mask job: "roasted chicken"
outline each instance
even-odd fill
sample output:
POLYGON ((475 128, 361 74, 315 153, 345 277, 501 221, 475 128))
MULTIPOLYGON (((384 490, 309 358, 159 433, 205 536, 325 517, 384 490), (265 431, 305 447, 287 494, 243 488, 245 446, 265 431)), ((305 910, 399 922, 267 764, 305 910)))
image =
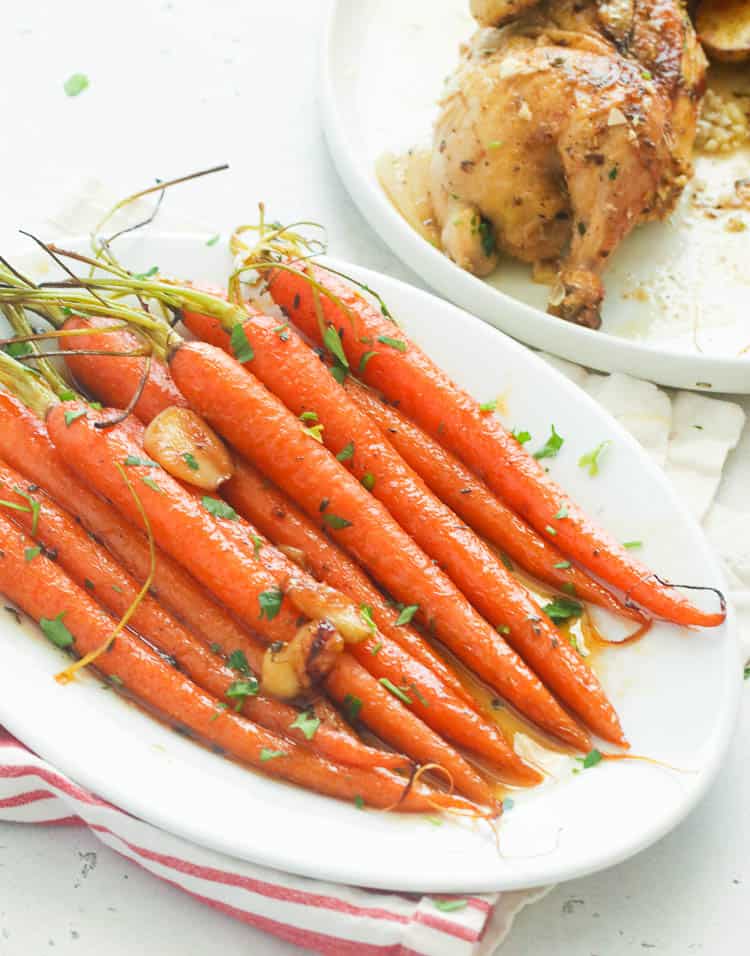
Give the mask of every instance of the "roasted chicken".
POLYGON ((598 328, 604 291, 600 275, 618 244, 638 224, 670 213, 691 173, 691 155, 698 109, 704 89, 706 62, 691 23, 678 0, 474 0, 471 9, 481 28, 462 52, 462 60, 444 95, 435 129, 428 187, 444 250, 462 267, 480 276, 494 270, 500 250, 537 265, 555 263, 558 278, 549 298, 549 312, 589 327, 598 328))

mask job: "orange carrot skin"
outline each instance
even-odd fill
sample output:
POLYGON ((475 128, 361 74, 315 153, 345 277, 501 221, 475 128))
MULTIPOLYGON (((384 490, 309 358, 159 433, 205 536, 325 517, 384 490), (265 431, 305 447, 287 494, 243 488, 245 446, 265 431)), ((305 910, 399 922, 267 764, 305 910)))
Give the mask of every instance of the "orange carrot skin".
MULTIPOLYGON (((414 728, 416 718, 387 690, 349 655, 342 654, 337 665, 326 680, 326 689, 343 710, 370 727, 377 727, 383 738, 401 749, 405 749, 422 764, 437 764, 447 770, 456 790, 475 802, 488 806, 495 806, 497 801, 488 783, 446 742, 436 734, 415 733, 414 728)), ((539 778, 530 776, 525 780, 518 781, 524 786, 539 782, 539 778)), ((533 771, 528 767, 531 776, 533 771)))
MULTIPOLYGON (((287 598, 282 597, 276 613, 266 614, 261 603, 261 595, 276 592, 282 582, 264 566, 250 543, 242 549, 222 533, 223 518, 213 516, 202 504, 160 467, 131 466, 127 472, 149 517, 155 538, 163 549, 192 573, 214 594, 219 594, 243 622, 259 631, 267 641, 288 641, 297 632, 296 615, 287 598)), ((56 447, 77 472, 87 475, 92 485, 135 524, 141 520, 137 507, 115 463, 123 464, 128 457, 143 458, 143 450, 123 428, 95 429, 95 420, 106 420, 105 412, 95 412, 78 402, 52 407, 47 416, 48 431, 56 447), (86 415, 66 425, 65 414, 86 409, 86 415)))
MULTIPOLYGON (((116 512, 112 506, 96 495, 70 471, 50 440, 45 425, 16 398, 0 390, 0 456, 27 479, 41 486, 67 511, 78 516, 87 531, 101 541, 132 576, 145 581, 150 569, 149 549, 145 537, 116 512)), ((169 611, 208 645, 216 643, 226 657, 236 650, 243 650, 255 671, 259 670, 263 650, 207 593, 181 566, 159 550, 152 592, 169 611)))
MULTIPOLYGON (((69 352, 66 362, 77 381, 89 394, 94 395, 104 404, 114 408, 126 408, 136 393, 145 370, 146 358, 136 358, 73 354, 74 350, 104 350, 114 352, 127 351, 142 347, 142 343, 134 333, 123 330, 87 336, 60 336, 60 346, 69 352)), ((152 359, 144 390, 134 409, 135 414, 146 424, 166 407, 188 404, 173 383, 164 364, 152 359)), ((73 316, 64 323, 63 330, 110 327, 116 323, 110 318, 73 316)))
POLYGON ((320 520, 398 600, 419 605, 421 616, 456 654, 532 721, 583 750, 589 746, 589 737, 565 712, 520 659, 475 611, 450 581, 395 523, 389 514, 331 454, 302 430, 301 423, 244 368, 223 352, 205 343, 191 342, 178 348, 170 360, 173 379, 194 409, 275 482, 315 520, 320 520))
POLYGON ((371 608, 373 618, 380 631, 401 645, 411 656, 434 672, 449 689, 471 706, 476 702, 454 673, 411 626, 394 626, 399 614, 385 600, 360 569, 335 543, 326 538, 286 495, 268 481, 243 459, 235 459, 235 476, 222 487, 222 493, 235 509, 258 527, 262 533, 277 545, 291 546, 302 550, 315 576, 350 596, 354 601, 371 608))
MULTIPOLYGON (((123 631, 108 652, 98 659, 97 668, 107 675, 114 675, 142 702, 223 749, 242 762, 272 776, 292 781, 311 790, 350 801, 360 795, 370 807, 389 808, 404 794, 404 780, 385 770, 342 767, 262 728, 229 710, 217 713, 217 701, 160 658, 131 633, 123 631), (263 760, 262 751, 282 751, 284 756, 263 760)), ((32 574, 24 553, 34 542, 0 515, 0 591, 37 621, 63 615, 63 622, 74 638, 73 648, 80 656, 101 646, 111 634, 115 623, 83 590, 77 587, 57 565, 42 554, 35 561, 32 574)), ((399 805, 399 810, 423 812, 439 807, 471 810, 472 805, 461 798, 437 793, 418 783, 399 805)))
MULTIPOLYGON (((344 329, 343 346, 352 369, 358 369, 366 353, 372 353, 360 373, 365 382, 383 393, 436 440, 470 467, 497 495, 545 538, 554 537, 554 543, 563 553, 655 615, 685 626, 718 626, 725 620, 725 612, 710 613, 700 610, 657 581, 654 575, 584 513, 546 473, 539 463, 505 430, 495 415, 482 414, 477 401, 459 388, 424 352, 342 279, 313 265, 313 276, 350 308, 348 314, 324 294, 319 297, 325 320, 338 329, 344 329), (554 519, 564 503, 569 513, 564 521, 554 519), (381 342, 381 337, 397 341, 400 347, 381 342), (550 526, 558 533, 550 537, 550 526)), ((321 341, 311 288, 303 277, 278 269, 272 274, 269 289, 276 303, 285 309, 291 320, 315 341, 321 341)))
MULTIPOLYGON (((369 704, 364 718, 372 730, 392 745, 400 747, 408 743, 408 753, 421 762, 438 762, 450 769, 457 788, 475 801, 481 799, 476 789, 479 780, 460 757, 441 740, 441 735, 482 755, 502 778, 515 785, 528 786, 540 783, 542 776, 522 761, 494 726, 485 722, 474 709, 455 697, 429 669, 413 659, 400 645, 383 634, 377 634, 349 646, 349 651, 364 669, 379 679, 384 678, 398 688, 405 685, 412 690, 396 706, 388 690, 362 672, 356 677, 357 668, 345 662, 336 666, 346 675, 350 694, 352 681, 358 680, 367 689, 369 704), (398 722, 389 721, 387 715, 395 711, 399 714, 398 722), (420 721, 435 733, 426 732, 420 721), (405 714, 402 703, 407 705, 405 714)), ((258 559, 278 580, 286 582, 307 577, 305 572, 268 543, 258 546, 258 559)), ((257 528, 238 518, 221 530, 242 550, 249 540, 257 540, 257 528)), ((334 686, 340 687, 339 680, 334 680, 334 686)))
MULTIPOLYGON (((287 597, 282 598, 274 616, 260 615, 260 594, 275 591, 284 582, 285 560, 268 545, 256 554, 252 544, 228 520, 225 532, 219 522, 225 520, 211 516, 194 496, 161 469, 132 466, 127 470, 151 523, 154 535, 167 552, 188 562, 188 567, 213 592, 218 594, 243 621, 249 620, 266 640, 288 642, 297 631, 297 616, 287 597), (273 573, 267 568, 272 560, 282 573, 273 573), (160 490, 150 487, 155 481, 160 490)), ((75 468, 90 476, 92 485, 135 522, 141 518, 129 491, 114 465, 130 456, 142 456, 142 449, 133 438, 137 428, 114 427, 104 430, 93 428, 96 420, 105 420, 110 413, 88 410, 87 415, 67 424, 64 413, 87 408, 79 402, 50 409, 47 420, 50 436, 65 459, 74 462, 75 468)), ((386 708, 396 704, 400 713, 398 748, 403 741, 409 744, 409 753, 428 753, 452 774, 457 788, 468 795, 477 794, 479 785, 489 794, 486 784, 458 754, 397 701, 359 665, 344 654, 335 670, 366 683, 371 701, 378 701, 369 719, 373 728, 380 732, 380 722, 386 708)))
MULTIPOLYGON (((24 505, 26 500, 16 489, 31 495, 40 508, 36 520, 31 512, 8 511, 14 522, 44 547, 44 554, 51 555, 79 587, 87 589, 102 607, 119 619, 127 612, 137 597, 140 587, 83 529, 72 517, 53 503, 45 493, 0 461, 0 494, 5 500, 24 505)), ((170 656, 193 681, 214 696, 223 700, 228 689, 241 675, 227 667, 218 656, 186 630, 146 594, 130 620, 130 625, 161 651, 170 656)), ((299 742, 345 765, 405 769, 410 763, 405 757, 376 750, 324 722, 318 727, 312 744, 307 744, 300 729, 291 727, 300 712, 282 702, 260 695, 245 697, 241 713, 268 729, 293 739, 303 737, 299 742)), ((226 699, 227 704, 234 705, 237 701, 226 699)))
POLYGON ((274 319, 256 312, 244 325, 245 336, 256 354, 248 367, 293 413, 315 412, 322 427, 322 440, 331 452, 349 454, 345 464, 360 481, 368 474, 374 478, 373 493, 422 550, 438 564, 492 625, 508 627, 507 641, 558 698, 586 722, 590 728, 605 739, 620 744, 626 742, 618 718, 592 671, 569 645, 519 582, 512 577, 487 545, 474 534, 451 510, 435 497, 386 440, 375 423, 355 405, 349 402, 341 387, 295 332, 287 329, 282 339, 274 319))
POLYGON ((571 592, 582 599, 642 623, 646 618, 637 608, 629 607, 576 566, 567 561, 559 550, 535 531, 508 508, 458 459, 392 406, 379 399, 374 392, 350 377, 345 381, 345 387, 351 399, 378 424, 390 443, 439 498, 468 523, 476 532, 496 546, 528 573, 560 590, 571 592))

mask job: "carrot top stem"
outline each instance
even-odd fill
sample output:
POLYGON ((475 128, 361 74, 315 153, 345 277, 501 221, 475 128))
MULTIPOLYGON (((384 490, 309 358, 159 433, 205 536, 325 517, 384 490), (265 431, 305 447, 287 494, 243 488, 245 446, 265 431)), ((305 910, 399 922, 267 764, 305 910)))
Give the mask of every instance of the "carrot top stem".
POLYGON ((25 405, 39 416, 44 417, 48 409, 58 402, 58 398, 46 383, 5 352, 0 349, 0 386, 4 387, 22 401, 25 405))

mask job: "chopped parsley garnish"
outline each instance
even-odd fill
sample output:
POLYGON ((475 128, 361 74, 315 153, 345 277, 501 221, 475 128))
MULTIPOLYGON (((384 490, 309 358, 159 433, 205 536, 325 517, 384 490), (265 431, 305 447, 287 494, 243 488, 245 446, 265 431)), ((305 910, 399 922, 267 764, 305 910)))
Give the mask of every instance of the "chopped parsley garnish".
POLYGON ((395 623, 395 626, 403 626, 410 623, 419 608, 419 605, 409 605, 402 609, 395 623))
POLYGON ((74 73, 64 82, 63 87, 65 94, 70 97, 76 97, 89 86, 89 79, 84 73, 74 73))
POLYGON ((58 394, 59 399, 64 402, 65 401, 70 401, 75 400, 76 394, 73 390, 65 388, 61 390, 58 394))
POLYGON ((69 410, 64 413, 64 419, 67 427, 70 427, 71 424, 80 418, 87 416, 87 412, 84 408, 83 410, 69 410))
POLYGON ((392 683, 387 677, 379 678, 379 683, 405 704, 410 705, 412 702, 411 698, 403 690, 392 683))
POLYGON ((368 471, 362 476, 361 483, 368 491, 372 491, 375 486, 376 482, 375 477, 372 473, 368 471))
POLYGON ((109 682, 114 686, 119 687, 123 687, 124 685, 123 679, 119 677, 119 675, 113 673, 108 676, 109 682))
POLYGON ((20 358, 29 355, 33 353, 33 348, 29 342, 11 342, 4 348, 7 354, 14 358, 20 358))
POLYGON ((299 417, 301 421, 306 422, 318 422, 318 416, 316 412, 312 411, 306 411, 301 413, 299 417))
POLYGON ((357 720, 361 711, 363 705, 362 700, 355 696, 350 694, 346 694, 343 700, 343 704, 347 711, 349 719, 353 722, 357 720))
POLYGON ((595 477, 599 472, 599 460, 611 443, 608 439, 599 444, 596 448, 582 456, 578 462, 579 467, 588 469, 589 476, 595 477))
POLYGON ((584 758, 576 758, 582 766, 582 769, 589 769, 600 763, 603 758, 601 752, 596 749, 592 749, 584 758))
POLYGON ((551 427, 551 433, 544 446, 536 451, 533 455, 537 460, 556 457, 564 443, 564 439, 557 433, 554 424, 551 427))
POLYGON ((501 148, 503 144, 502 143, 501 141, 493 140, 495 141, 490 141, 488 144, 488 148, 491 149, 496 149, 501 148))
POLYGON ((276 617, 279 612, 283 598, 283 593, 280 588, 275 587, 259 594, 258 599, 260 610, 260 618, 265 618, 269 621, 276 617))
POLYGON ((358 367, 358 374, 363 375, 366 369, 367 365, 372 357, 377 354, 375 351, 367 351, 361 356, 360 361, 358 367))
POLYGON ((743 672, 744 680, 746 680, 750 679, 750 664, 745 664, 743 672))
POLYGON ((188 466, 192 471, 200 471, 200 466, 198 462, 192 453, 186 452, 182 456, 184 460, 188 466))
POLYGON ((587 231, 587 227, 585 222, 579 221, 577 225, 579 235, 583 237, 587 231))
POLYGON ((507 625, 500 625, 495 629, 501 634, 506 635, 510 633, 510 627, 507 625))
POLYGON ((479 408, 481 412, 485 413, 492 412, 496 411, 497 407, 497 399, 494 399, 480 404, 479 408))
POLYGON ((407 342, 387 336, 377 336, 377 341, 382 344, 386 345, 401 352, 405 352, 407 349, 407 342))
POLYGON ((355 795, 354 802, 357 809, 362 810, 365 808, 365 802, 361 795, 355 795))
POLYGON ((339 384, 343 385, 348 375, 348 369, 338 365, 332 365, 329 370, 332 376, 339 384))
POLYGON ((144 280, 151 277, 155 275, 159 272, 158 266, 153 266, 145 272, 139 273, 133 273, 132 277, 137 280, 144 280))
POLYGON ((323 445, 323 439, 322 435, 324 428, 323 424, 320 423, 308 426, 303 426, 302 431, 317 442, 323 445))
POLYGON ((371 655, 375 656, 379 653, 383 646, 383 641, 381 640, 376 643, 370 650, 371 655))
POLYGON ((321 722, 319 718, 311 711, 306 711, 300 713, 290 726, 290 729, 300 729, 307 740, 312 740, 321 722))
POLYGON ((209 496, 203 496, 201 500, 203 506, 209 513, 215 517, 226 520, 238 520, 238 514, 231 506, 222 500, 213 498, 209 496))
POLYGON ((354 455, 355 447, 354 442, 350 440, 336 456, 337 460, 341 462, 344 462, 351 459, 354 455))
POLYGON ((286 752, 279 750, 274 750, 267 748, 263 748, 260 752, 260 758, 261 762, 266 762, 270 760, 285 756, 286 752))
POLYGON ((344 529, 351 526, 352 522, 344 518, 329 512, 323 515, 323 521, 332 528, 336 530, 344 529))
POLYGON ((222 650, 221 645, 215 642, 210 644, 210 650, 215 654, 220 654, 222 650))
POLYGON ((245 654, 243 651, 238 649, 232 652, 229 657, 227 662, 229 667, 238 672, 244 675, 250 674, 250 667, 245 654))
POLYGON ((545 605, 542 609, 554 622, 563 622, 573 618, 581 616, 583 612, 583 607, 579 602, 567 598, 557 597, 555 600, 545 605))
POLYGON ((569 513, 567 505, 563 504, 558 511, 555 516, 554 516, 556 520, 561 520, 567 518, 569 513))
POLYGON ((39 622, 40 627, 44 635, 54 644, 58 647, 63 649, 68 648, 74 643, 74 637, 64 623, 63 619, 66 612, 63 611, 53 619, 41 618, 39 622))
POLYGON ((348 360, 344 351, 339 333, 334 327, 329 325, 326 329, 323 336, 323 343, 343 368, 349 370, 349 365, 348 360))
POLYGON ((251 537, 253 544, 254 555, 257 557, 259 554, 264 544, 264 542, 262 538, 256 535, 252 535, 251 537))
POLYGON ((619 168, 616 164, 611 167, 608 174, 608 178, 612 181, 616 180, 618 176, 619 172, 619 168))
POLYGON ((226 696, 237 701, 235 709, 240 711, 247 697, 256 696, 259 691, 259 681, 254 677, 235 680, 226 690, 226 696))
POLYGON ((546 525, 545 529, 550 535, 555 536, 556 536, 558 532, 555 528, 550 525, 546 525))
POLYGON ((483 217, 480 222, 478 229, 482 250, 485 256, 489 257, 495 252, 496 244, 494 229, 490 221, 483 217))
POLYGON ((628 541, 623 543, 623 547, 627 549, 638 549, 643 546, 643 542, 639 540, 628 541))
POLYGON ((532 437, 531 433, 525 430, 520 430, 513 429, 511 433, 512 437, 522 445, 530 441, 532 437))
POLYGON ((141 478, 142 483, 154 491, 160 494, 165 494, 164 490, 151 478, 146 476, 141 478))
POLYGON ((510 797, 505 797, 502 802, 502 809, 504 813, 510 810, 514 807, 515 801, 510 797))
POLYGON ((94 591, 95 589, 95 584, 90 579, 86 578, 84 580, 84 586, 87 590, 94 591))
POLYGON ((223 702, 218 702, 214 711, 210 719, 212 723, 214 721, 219 717, 221 713, 225 712, 228 708, 227 704, 223 702))
POLYGON ((124 465, 128 467, 135 467, 139 466, 148 467, 159 467, 158 463, 148 458, 144 458, 132 455, 128 455, 124 460, 124 465))
POLYGON ((458 898, 452 899, 433 899, 432 902, 437 909, 443 912, 452 912, 463 909, 468 905, 468 901, 466 899, 458 898))
POLYGON ((372 613, 372 609, 369 605, 363 604, 360 607, 360 617, 373 633, 377 631, 376 623, 373 618, 372 613))
POLYGON ((29 547, 24 550, 24 558, 26 562, 30 562, 34 560, 42 551, 42 547, 36 546, 38 547, 29 547))
POLYGON ((220 238, 220 234, 215 234, 206 241, 205 245, 210 247, 216 245, 220 238))
POLYGON ((243 325, 238 323, 232 329, 230 340, 232 351, 235 357, 239 363, 244 364, 250 361, 254 358, 254 351, 249 342, 243 325))
POLYGON ((567 560, 563 560, 554 564, 553 567, 556 569, 567 569, 571 567, 571 562, 567 560))

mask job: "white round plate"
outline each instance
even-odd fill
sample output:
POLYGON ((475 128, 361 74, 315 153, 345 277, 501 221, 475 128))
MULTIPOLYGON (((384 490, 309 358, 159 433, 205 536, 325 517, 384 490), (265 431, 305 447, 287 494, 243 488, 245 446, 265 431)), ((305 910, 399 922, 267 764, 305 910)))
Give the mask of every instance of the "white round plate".
MULTIPOLYGON (((463 892, 532 887, 569 879, 610 865, 649 845, 677 824, 698 801, 716 775, 735 722, 742 674, 732 615, 721 629, 696 634, 660 623, 641 643, 608 651, 602 659, 602 677, 636 753, 661 760, 684 771, 679 773, 637 761, 605 763, 576 774, 567 758, 559 764, 555 778, 536 790, 515 795, 515 806, 503 817, 499 846, 486 826, 446 821, 440 828, 423 818, 366 811, 267 779, 209 752, 148 717, 110 691, 92 673, 63 688, 52 679, 66 659, 29 624, 20 626, 0 608, 0 724, 82 785, 138 817, 199 844, 261 864, 314 877, 393 890, 463 892)), ((549 462, 552 475, 618 538, 644 540, 643 559, 672 580, 724 587, 720 570, 698 526, 674 496, 663 475, 634 441, 585 394, 527 349, 468 314, 423 291, 346 263, 335 264, 380 292, 406 330, 461 384, 483 399, 503 392, 507 424, 524 427, 543 443, 553 422, 566 441, 559 456, 549 462), (613 442, 598 478, 591 478, 576 464, 581 454, 607 438, 613 442)), ((167 273, 221 285, 232 266, 226 249, 206 247, 206 237, 145 234, 121 239, 118 252, 131 269, 144 271, 156 264, 167 273)), ((39 276, 38 253, 15 263, 39 276)))
POLYGON ((428 145, 443 81, 456 67, 459 44, 474 32, 466 0, 395 0, 333 0, 321 55, 321 104, 326 137, 342 180, 369 223, 398 257, 443 296, 527 344, 599 370, 624 372, 669 386, 750 394, 750 325, 747 308, 750 285, 747 263, 750 231, 728 231, 731 218, 750 228, 750 212, 731 210, 712 218, 697 206, 702 198, 732 194, 734 181, 749 176, 750 148, 723 160, 699 158, 695 176, 670 221, 641 227, 622 243, 604 275, 607 292, 601 330, 592 331, 545 314, 548 287, 531 282, 530 267, 506 258, 489 281, 467 274, 415 232, 398 213, 381 188, 375 172, 376 161, 385 151, 400 154, 414 146, 428 145), (704 193, 694 193, 699 184, 705 184, 704 193))

